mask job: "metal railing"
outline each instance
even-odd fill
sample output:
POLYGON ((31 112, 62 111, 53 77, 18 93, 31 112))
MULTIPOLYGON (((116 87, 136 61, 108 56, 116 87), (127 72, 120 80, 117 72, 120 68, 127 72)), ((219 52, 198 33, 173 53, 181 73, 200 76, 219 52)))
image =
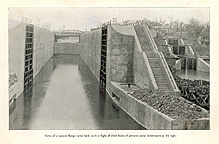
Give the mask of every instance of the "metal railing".
POLYGON ((145 30, 147 33, 151 42, 154 49, 154 50, 158 51, 158 49, 154 40, 150 33, 150 31, 148 27, 149 26, 144 26, 145 30))
POLYGON ((173 86, 175 92, 179 92, 179 90, 173 76, 166 61, 164 56, 162 52, 158 52, 163 63, 168 76, 169 77, 171 81, 171 85, 173 86))
POLYGON ((32 24, 32 19, 27 18, 22 16, 22 20, 23 22, 28 24, 32 24))

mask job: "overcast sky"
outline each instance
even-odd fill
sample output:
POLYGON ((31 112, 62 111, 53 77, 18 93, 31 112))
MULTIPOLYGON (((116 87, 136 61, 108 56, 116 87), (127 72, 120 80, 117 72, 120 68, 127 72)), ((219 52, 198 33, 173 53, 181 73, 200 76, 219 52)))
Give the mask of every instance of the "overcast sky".
POLYGON ((171 17, 173 17, 173 20, 178 20, 187 23, 189 19, 193 17, 204 23, 209 21, 209 8, 9 8, 9 19, 21 20, 22 16, 32 19, 33 23, 35 24, 39 23, 38 19, 40 19, 40 23, 47 23, 52 22, 51 29, 56 31, 64 25, 67 27, 65 29, 91 30, 90 29, 95 27, 99 24, 110 20, 114 17, 118 19, 118 22, 121 22, 125 20, 141 20, 144 18, 151 20, 158 19, 162 18, 169 22, 171 17))

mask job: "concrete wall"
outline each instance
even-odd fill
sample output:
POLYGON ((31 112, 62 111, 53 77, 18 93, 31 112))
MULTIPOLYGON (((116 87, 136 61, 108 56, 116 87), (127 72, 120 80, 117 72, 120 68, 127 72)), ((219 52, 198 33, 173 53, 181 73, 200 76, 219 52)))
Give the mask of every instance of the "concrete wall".
MULTIPOLYGON (((111 30, 111 25, 109 28, 110 33, 108 33, 108 41, 109 39, 108 47, 113 50, 116 46, 121 45, 118 47, 127 47, 127 50, 122 50, 122 52, 118 51, 123 55, 118 57, 119 60, 123 60, 123 62, 118 62, 118 65, 122 65, 124 68, 122 69, 126 69, 126 63, 134 63, 129 65, 129 70, 131 70, 131 74, 127 73, 123 73, 123 76, 127 76, 130 75, 130 76, 133 80, 133 82, 142 88, 149 88, 154 89, 156 86, 155 80, 153 79, 153 75, 151 70, 150 65, 147 59, 146 53, 142 51, 137 35, 133 26, 112 26, 113 30, 111 30), (114 37, 112 38, 116 37, 119 40, 114 40, 110 41, 111 37, 112 37, 111 35, 115 35, 115 34, 119 36, 112 36, 114 37), (127 54, 127 52, 128 52, 130 59, 122 56, 127 54), (126 41, 123 40, 125 37, 126 41), (130 37, 132 36, 133 38, 130 37)), ((115 71, 116 73, 116 70, 112 69, 112 66, 115 67, 115 63, 110 64, 112 65, 107 66, 111 71, 115 71)), ((111 59, 114 59, 114 55, 112 53, 109 49, 108 53, 111 59)), ((115 76, 116 78, 111 80, 113 81, 118 82, 124 82, 119 79, 115 76)), ((110 77, 106 79, 111 79, 111 77, 115 77, 113 76, 110 77)), ((119 73, 121 73, 122 67, 119 73)))
MULTIPOLYGON (((138 46, 136 41, 135 40, 134 51, 134 59, 133 63, 134 75, 134 83, 141 87, 142 88, 149 88, 154 89, 154 87, 152 83, 152 81, 150 75, 153 75, 152 71, 149 70, 151 70, 150 67, 149 63, 147 59, 146 53, 142 51, 138 48, 140 46, 138 46)), ((154 81, 156 84, 155 80, 154 81)))
POLYGON ((209 130, 210 128, 209 118, 201 119, 189 119, 179 120, 173 119, 150 106, 143 102, 139 100, 138 100, 130 95, 124 90, 120 88, 119 83, 111 82, 110 85, 112 92, 118 97, 112 97, 112 100, 129 115, 137 122, 144 127, 149 130, 209 130))
POLYGON ((112 98, 114 102, 118 105, 128 114, 137 122, 141 125, 147 129, 154 129, 152 130, 161 129, 159 130, 164 129, 166 130, 171 129, 171 119, 149 106, 147 104, 140 101, 129 95, 123 90, 119 88, 118 84, 114 83, 110 83, 112 91, 115 95, 119 97, 119 101, 114 98, 112 98))
MULTIPOLYGON (((13 82, 15 83, 9 87, 9 101, 15 94, 16 96, 16 98, 22 93, 24 86, 23 87, 24 82, 24 66, 25 42, 25 34, 26 24, 20 22, 16 24, 17 25, 10 28, 10 26, 8 31, 9 37, 9 75, 15 74, 17 78, 17 82, 13 82)), ((12 21, 11 23, 13 23, 12 21)), ((10 24, 10 21, 9 22, 10 24)), ((10 83, 9 84, 10 86, 10 83)))
POLYGON ((197 58, 197 69, 198 71, 202 71, 205 72, 210 73, 210 65, 201 58, 197 58))
MULTIPOLYGON (((133 82, 133 64, 134 42, 134 37, 132 36, 128 36, 120 33, 116 31, 110 26, 108 26, 107 45, 107 57, 106 74, 107 72, 106 79, 107 79, 106 84, 106 88, 109 92, 109 83, 111 80, 120 82, 122 83, 133 82)), ((100 70, 101 50, 101 29, 100 29, 85 33, 81 35, 80 44, 80 54, 82 58, 94 74, 99 81, 100 74, 100 70)))
POLYGON ((80 46, 80 54, 82 58, 89 67, 93 73, 97 78, 99 80, 100 67, 100 63, 101 45, 101 29, 97 29, 99 30, 96 30, 82 34, 81 33, 80 46))
POLYGON ((135 37, 134 54, 134 83, 135 83, 142 88, 156 89, 158 88, 152 71, 151 67, 146 54, 142 49, 137 35, 135 32, 135 37))
MULTIPOLYGON (((142 88, 150 88, 154 89, 156 83, 153 79, 151 75, 153 75, 146 55, 141 49, 133 26, 108 26, 107 45, 107 61, 106 70, 107 74, 106 76, 107 80, 106 85, 108 90, 110 90, 109 86, 109 82, 112 81, 123 83, 132 82, 136 84, 142 88)), ((81 35, 80 46, 80 54, 82 58, 86 63, 97 78, 99 79, 100 68, 101 38, 101 29, 99 29, 94 31, 88 32, 81 35)))
POLYGON ((54 41, 54 34, 50 31, 48 29, 42 28, 34 27, 34 39, 33 56, 33 77, 35 77, 47 62, 52 56, 53 55, 54 41))
POLYGON ((191 46, 186 46, 185 49, 186 47, 185 51, 185 54, 188 55, 194 55, 194 52, 191 46))
POLYGON ((54 54, 80 54, 80 45, 81 47, 80 43, 72 43, 60 42, 56 42, 54 46, 54 54))
MULTIPOLYGON (((11 75, 16 74, 17 80, 14 84, 9 87, 9 101, 15 94, 17 99, 23 91, 24 89, 24 75, 25 47, 26 27, 26 23, 16 21, 16 23, 13 21, 9 21, 9 31, 8 29, 9 35, 9 75, 11 75)), ((35 77, 50 58, 52 57, 53 53, 54 41, 54 37, 53 33, 46 29, 34 27, 33 44, 33 76, 35 77)))
POLYGON ((133 65, 134 45, 134 36, 125 35, 120 33, 116 31, 110 26, 108 28, 108 41, 107 50, 108 48, 107 57, 107 69, 110 70, 106 73, 109 75, 109 80, 112 81, 123 83, 127 83, 129 82, 133 83, 133 65))

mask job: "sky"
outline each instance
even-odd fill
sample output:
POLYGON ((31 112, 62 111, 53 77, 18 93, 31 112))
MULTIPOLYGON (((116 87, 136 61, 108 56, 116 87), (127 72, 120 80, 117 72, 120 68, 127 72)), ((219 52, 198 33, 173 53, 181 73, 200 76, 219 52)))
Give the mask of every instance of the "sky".
POLYGON ((68 7, 64 8, 54 8, 50 7, 50 8, 45 7, 37 8, 18 8, 13 7, 8 9, 8 18, 15 20, 21 20, 22 16, 28 18, 32 20, 33 24, 38 24, 42 25, 44 23, 51 23, 51 30, 59 30, 62 26, 66 26, 65 30, 66 29, 89 30, 96 27, 100 24, 108 21, 113 19, 111 18, 117 18, 117 21, 120 22, 127 20, 141 20, 144 18, 151 20, 155 20, 155 19, 159 20, 161 18, 169 22, 172 17, 174 20, 178 20, 187 23, 193 17, 199 20, 200 22, 205 23, 209 21, 209 12, 210 14, 209 8, 105 8, 72 8, 68 7))

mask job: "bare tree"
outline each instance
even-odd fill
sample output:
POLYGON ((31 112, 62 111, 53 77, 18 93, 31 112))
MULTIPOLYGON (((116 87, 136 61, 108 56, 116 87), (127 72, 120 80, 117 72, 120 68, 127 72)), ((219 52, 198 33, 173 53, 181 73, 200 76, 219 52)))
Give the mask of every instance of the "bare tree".
POLYGON ((160 17, 159 25, 164 26, 165 23, 167 21, 165 20, 161 18, 160 17))
POLYGON ((121 23, 124 25, 128 25, 130 22, 130 20, 126 20, 121 23))
POLYGON ((172 28, 173 24, 173 17, 170 17, 170 21, 169 28, 172 28))
POLYGON ((187 25, 186 30, 188 31, 189 35, 195 38, 197 38, 203 29, 203 25, 196 19, 194 17, 189 20, 189 24, 187 25))
POLYGON ((182 32, 184 28, 184 23, 182 22, 180 22, 180 26, 181 38, 182 36, 182 32))
POLYGON ((177 20, 173 22, 173 27, 176 32, 179 30, 180 26, 180 22, 177 20))

